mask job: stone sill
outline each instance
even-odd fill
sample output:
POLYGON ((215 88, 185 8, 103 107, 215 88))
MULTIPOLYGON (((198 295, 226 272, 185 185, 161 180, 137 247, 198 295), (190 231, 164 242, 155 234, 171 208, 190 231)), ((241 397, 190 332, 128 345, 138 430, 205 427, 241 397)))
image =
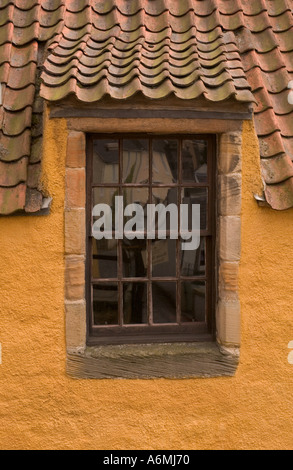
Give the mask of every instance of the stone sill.
POLYGON ((207 378, 229 376, 234 376, 239 362, 238 350, 221 349, 215 342, 198 342, 196 343, 150 344, 140 345, 119 345, 87 347, 84 352, 67 354, 67 372, 70 377, 84 379, 153 379, 157 378, 176 379, 207 378))

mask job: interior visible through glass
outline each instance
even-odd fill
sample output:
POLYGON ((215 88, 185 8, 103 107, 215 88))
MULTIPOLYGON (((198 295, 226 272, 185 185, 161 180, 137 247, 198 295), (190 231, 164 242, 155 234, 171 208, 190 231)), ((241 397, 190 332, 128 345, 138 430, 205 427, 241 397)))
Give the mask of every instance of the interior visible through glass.
MULTIPOLYGON (((98 326, 169 325, 202 322, 206 322, 207 273, 207 232, 209 228, 209 199, 210 190, 208 172, 208 141, 203 139, 158 137, 148 138, 110 138, 93 139, 92 191, 92 210, 98 203, 110 206, 110 215, 112 238, 99 240, 95 239, 93 229, 91 241, 92 324, 98 326), (199 247, 194 250, 181 250, 179 204, 199 204, 201 211, 201 234, 199 247), (133 204, 140 207, 143 215, 143 222, 140 227, 134 223, 135 210, 124 214, 123 223, 124 233, 122 237, 115 239, 115 196, 123 196, 123 211, 128 205, 133 204), (155 220, 155 237, 147 240, 148 216, 147 204, 160 205, 164 218, 159 220, 158 213, 155 220), (179 239, 172 239, 172 220, 168 208, 171 204, 178 208, 175 224, 179 239), (139 231, 141 236, 130 238, 130 233, 139 231), (161 234, 165 228, 165 236, 161 234), (165 222, 160 225, 160 220, 165 222)), ((92 213, 92 224, 100 224, 103 213, 92 213)), ((193 228, 189 219, 189 229, 193 228)))

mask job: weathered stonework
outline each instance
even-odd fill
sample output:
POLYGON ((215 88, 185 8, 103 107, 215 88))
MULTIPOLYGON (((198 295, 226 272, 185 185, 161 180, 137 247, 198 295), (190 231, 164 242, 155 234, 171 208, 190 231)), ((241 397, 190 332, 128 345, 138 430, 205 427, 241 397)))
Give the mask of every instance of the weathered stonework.
POLYGON ((240 344, 240 325, 239 278, 239 267, 241 252, 241 185, 242 178, 241 174, 242 162, 242 136, 241 132, 226 133, 221 135, 219 144, 218 167, 218 221, 217 225, 218 231, 218 299, 216 311, 217 340, 220 345, 231 348, 237 348, 240 344))
POLYGON ((65 295, 67 300, 73 301, 84 300, 85 298, 85 256, 74 256, 67 256, 65 262, 65 295))
POLYGON ((85 213, 85 209, 77 209, 75 210, 70 210, 65 212, 65 253, 71 255, 78 254, 85 254, 85 226, 86 222, 85 213))
POLYGON ((85 300, 81 300, 83 301, 73 302, 65 301, 66 321, 66 342, 67 352, 70 353, 78 352, 79 353, 85 350, 86 344, 86 305, 85 300))
POLYGON ((85 173, 86 149, 85 140, 85 136, 83 132, 71 131, 68 136, 65 181, 65 299, 66 321, 66 343, 68 353, 79 353, 85 350, 86 344, 86 312, 85 289, 85 268, 86 236, 85 199, 86 191, 85 182, 86 178, 85 173))
POLYGON ((218 173, 221 174, 237 173, 241 172, 242 164, 241 152, 242 146, 242 132, 228 132, 221 135, 219 144, 218 167, 218 173))
POLYGON ((237 173, 232 173, 225 175, 223 174, 218 176, 218 186, 219 190, 218 203, 218 208, 219 214, 223 216, 232 215, 239 216, 241 213, 241 174, 237 173))
POLYGON ((221 262, 219 265, 219 280, 218 284, 219 294, 220 299, 226 301, 233 301, 238 300, 239 264, 238 262, 221 262))
POLYGON ((84 208, 85 206, 85 183, 86 179, 85 174, 85 168, 66 168, 65 185, 66 183, 66 193, 65 204, 67 209, 71 209, 84 208))
POLYGON ((240 304, 239 300, 232 301, 230 300, 219 300, 217 307, 216 318, 218 339, 220 343, 226 346, 234 347, 240 345, 240 304))
POLYGON ((85 140, 85 135, 83 132, 75 131, 70 131, 68 138, 67 149, 66 166, 69 168, 85 168, 86 164, 86 154, 85 149, 86 145, 85 140))
POLYGON ((218 224, 219 228, 218 232, 219 236, 219 255, 221 260, 226 261, 240 261, 241 247, 241 218, 237 216, 219 216, 219 222, 218 224))

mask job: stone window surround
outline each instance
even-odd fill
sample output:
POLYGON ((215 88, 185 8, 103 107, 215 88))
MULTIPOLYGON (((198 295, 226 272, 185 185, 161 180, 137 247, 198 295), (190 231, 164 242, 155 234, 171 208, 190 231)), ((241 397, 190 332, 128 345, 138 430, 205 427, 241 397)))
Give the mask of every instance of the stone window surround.
POLYGON ((142 119, 136 120, 135 127, 131 120, 119 119, 67 119, 68 133, 65 186, 65 291, 67 374, 77 378, 148 378, 161 377, 178 378, 228 376, 234 375, 238 364, 240 341, 240 305, 238 293, 238 276, 241 246, 241 176, 242 144, 242 121, 210 121, 205 132, 218 134, 217 176, 218 180, 217 213, 217 282, 218 288, 216 305, 216 343, 198 343, 151 345, 133 345, 88 347, 85 290, 86 232, 86 213, 85 209, 86 197, 86 132, 109 133, 114 129, 120 132, 152 132, 152 128, 159 134, 186 133, 186 128, 191 133, 203 133, 204 122, 199 126, 199 120, 189 121, 187 126, 184 120, 170 123, 168 119, 161 120, 161 125, 155 120, 148 119, 147 123, 142 119), (123 362, 123 368, 119 367, 119 362, 123 362))

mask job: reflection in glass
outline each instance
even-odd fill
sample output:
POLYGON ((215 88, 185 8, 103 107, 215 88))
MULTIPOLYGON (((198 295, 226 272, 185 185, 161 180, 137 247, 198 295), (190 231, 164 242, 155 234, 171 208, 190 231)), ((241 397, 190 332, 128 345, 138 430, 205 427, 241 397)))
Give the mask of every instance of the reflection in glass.
POLYGON ((198 183, 202 183, 207 182, 207 141, 201 140, 184 140, 182 144, 182 177, 183 183, 188 182, 198 183))
POLYGON ((201 230, 207 230, 207 221, 208 199, 208 188, 182 188, 181 203, 184 204, 188 204, 190 208, 189 223, 188 227, 190 231, 192 228, 192 204, 200 204, 200 220, 201 230))
POLYGON ((130 240, 124 238, 122 242, 123 271, 123 278, 139 278, 147 276, 147 245, 146 240, 136 240, 138 239, 130 240))
POLYGON ((177 188, 159 187, 153 187, 152 190, 152 203, 155 204, 163 204, 166 206, 169 204, 176 204, 177 206, 177 188))
POLYGON ((185 250, 181 252, 181 276, 194 276, 205 275, 206 263, 206 242, 205 238, 201 238, 200 247, 196 250, 185 250))
POLYGON ((118 324, 118 283, 107 283, 101 284, 93 285, 93 309, 94 325, 109 325, 118 324))
POLYGON ((176 277, 176 249, 177 241, 175 240, 165 239, 167 240, 154 240, 152 243, 152 277, 176 277))
POLYGON ((101 278, 105 279, 118 278, 118 272, 117 268, 118 264, 118 259, 117 240, 113 239, 104 239, 100 240, 92 239, 92 251, 93 255, 92 268, 92 277, 95 279, 101 278))
POLYGON ((194 281, 190 282, 181 282, 181 322, 205 322, 206 318, 205 317, 206 287, 205 282, 198 281, 194 281))
POLYGON ((123 318, 124 324, 144 324, 148 323, 147 310, 147 284, 143 282, 138 283, 123 283, 123 318))
POLYGON ((153 282, 152 285, 153 307, 153 322, 157 324, 160 323, 176 323, 176 282, 153 282))
POLYGON ((104 187, 98 187, 93 189, 93 207, 98 204, 106 204, 110 206, 112 210, 113 211, 115 207, 115 196, 119 196, 119 192, 118 188, 112 187, 114 188, 104 187))
POLYGON ((104 140, 94 140, 93 145, 93 184, 98 184, 105 183, 112 184, 119 182, 119 144, 118 140, 102 139, 104 140))
POLYGON ((149 179, 149 144, 148 140, 140 139, 133 139, 129 140, 125 139, 123 142, 123 183, 130 184, 130 183, 137 184, 144 184, 148 183, 149 179))
MULTIPOLYGON (((155 236, 152 238, 165 238, 169 236, 172 238, 178 238, 178 192, 177 188, 160 188, 152 187, 152 203, 156 206, 154 215, 149 215, 148 220, 148 224, 150 224, 149 233, 151 231, 155 231, 155 236), (171 230, 172 235, 168 235, 171 230), (158 230, 161 233, 158 236, 158 230)), ((151 235, 148 236, 151 238, 151 235)))
POLYGON ((153 184, 169 184, 174 183, 178 181, 178 143, 176 140, 162 139, 153 139, 153 149, 152 174, 153 184))
MULTIPOLYGON (((123 199, 124 209, 127 205, 132 204, 137 204, 141 206, 146 214, 146 206, 148 202, 149 198, 149 191, 148 187, 126 187, 128 188, 123 188, 123 199)), ((125 217, 125 221, 131 219, 132 216, 128 216, 130 217, 125 217)), ((132 215, 135 216, 135 213, 132 215)))
POLYGON ((113 232, 115 229, 115 196, 119 196, 119 192, 118 188, 112 188, 98 187, 93 189, 93 218, 92 235, 96 238, 98 237, 100 232, 105 232, 105 238, 109 239, 113 237, 113 232), (102 210, 101 206, 98 206, 98 204, 105 204, 105 210, 102 210))

